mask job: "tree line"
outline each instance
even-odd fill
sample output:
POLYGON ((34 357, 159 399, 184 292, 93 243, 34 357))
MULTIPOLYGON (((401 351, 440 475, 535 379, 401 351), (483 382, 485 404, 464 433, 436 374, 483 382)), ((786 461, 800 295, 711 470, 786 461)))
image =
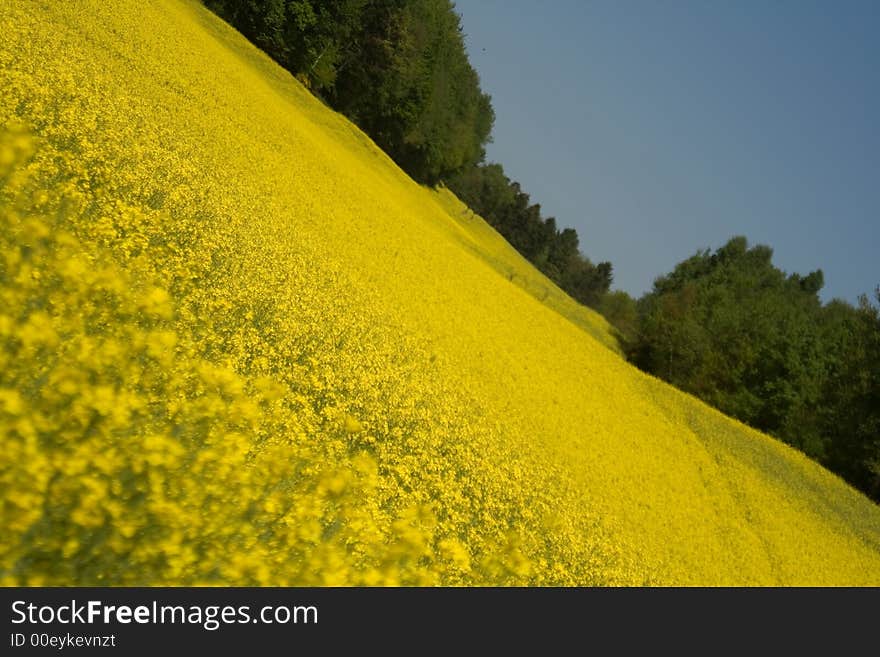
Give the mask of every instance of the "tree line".
POLYGON ((475 212, 483 217, 525 257, 576 300, 600 311, 610 320, 629 359, 639 367, 699 397, 728 414, 784 440, 820 462, 874 498, 880 501, 880 314, 865 296, 856 307, 838 300, 823 305, 817 296, 824 283, 822 272, 787 275, 772 264, 772 249, 736 237, 714 252, 701 251, 657 279, 652 290, 637 301, 623 291, 611 291, 612 263, 592 263, 580 250, 579 236, 573 228, 560 228, 498 164, 484 162, 494 118, 492 105, 467 57, 460 20, 450 0, 202 0, 209 7, 296 76, 321 99, 353 120, 414 179, 429 185, 445 184, 475 212))

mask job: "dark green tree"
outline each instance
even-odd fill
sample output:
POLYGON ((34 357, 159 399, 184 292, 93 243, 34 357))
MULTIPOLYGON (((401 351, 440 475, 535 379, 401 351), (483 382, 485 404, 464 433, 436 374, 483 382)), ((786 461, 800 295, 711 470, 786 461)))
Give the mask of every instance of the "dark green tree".
MULTIPOLYGON (((826 342, 830 363, 829 374, 824 383, 822 404, 819 410, 822 433, 829 437, 826 464, 876 500, 880 500, 880 312, 863 294, 857 308, 838 301, 828 304, 824 310, 825 320, 826 342)), ((880 304, 880 287, 875 292, 876 301, 880 304)))
POLYGON ((761 245, 749 248, 745 238, 736 237, 712 254, 705 250, 679 264, 673 272, 656 280, 653 291, 640 300, 640 341, 635 356, 639 366, 704 399, 720 409, 752 425, 775 434, 819 459, 825 454, 814 411, 818 402, 826 365, 821 343, 818 291, 823 283, 821 270, 804 277, 786 275, 772 264, 772 249, 761 245))
POLYGON ((597 309, 609 322, 617 339, 625 354, 630 357, 637 343, 639 331, 639 320, 637 304, 636 300, 624 291, 617 290, 608 292, 602 296, 597 309))

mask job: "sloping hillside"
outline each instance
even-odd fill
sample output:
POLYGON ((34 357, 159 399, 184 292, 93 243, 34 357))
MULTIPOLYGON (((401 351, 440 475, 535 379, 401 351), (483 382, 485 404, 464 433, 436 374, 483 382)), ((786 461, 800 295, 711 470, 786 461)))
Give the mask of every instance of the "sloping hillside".
POLYGON ((1 577, 4 584, 837 584, 880 584, 880 509, 827 472, 784 446, 633 369, 612 350, 603 319, 573 304, 449 195, 415 186, 368 138, 195 2, 8 1, 0 6, 0 212, 0 403, 1 577))

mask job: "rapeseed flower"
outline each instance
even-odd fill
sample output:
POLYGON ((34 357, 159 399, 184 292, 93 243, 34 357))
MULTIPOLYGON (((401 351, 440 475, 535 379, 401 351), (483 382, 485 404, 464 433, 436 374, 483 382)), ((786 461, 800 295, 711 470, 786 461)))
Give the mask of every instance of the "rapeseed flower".
POLYGON ((419 188, 364 136, 197 3, 82 0, 73 4, 9 0, 0 7, 0 418, 0 583, 16 585, 335 585, 880 584, 880 510, 808 459, 628 366, 616 352, 605 320, 573 303, 446 191, 419 188))

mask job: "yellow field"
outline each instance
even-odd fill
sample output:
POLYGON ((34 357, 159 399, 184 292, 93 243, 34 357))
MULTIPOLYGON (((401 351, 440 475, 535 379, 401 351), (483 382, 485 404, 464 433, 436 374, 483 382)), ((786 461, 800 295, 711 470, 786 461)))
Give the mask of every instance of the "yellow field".
POLYGON ((628 366, 615 351, 604 319, 570 301, 447 192, 416 186, 354 126, 324 106, 246 41, 196 3, 7 0, 0 5, 0 398, 1 584, 532 584, 880 584, 880 508, 808 459, 628 366))

